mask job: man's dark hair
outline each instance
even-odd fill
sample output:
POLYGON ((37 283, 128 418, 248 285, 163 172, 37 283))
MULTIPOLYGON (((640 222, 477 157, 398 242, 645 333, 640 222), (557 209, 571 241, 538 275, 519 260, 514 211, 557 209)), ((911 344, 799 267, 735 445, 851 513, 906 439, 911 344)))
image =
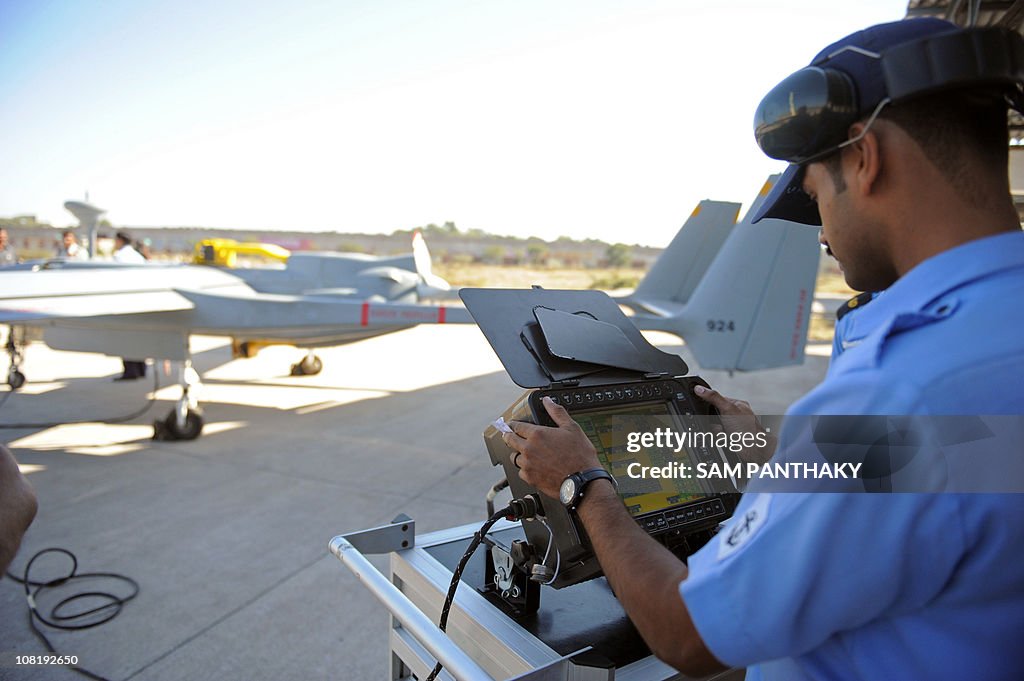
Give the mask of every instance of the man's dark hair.
POLYGON ((1008 144, 1007 105, 1000 94, 988 91, 956 90, 926 96, 883 109, 879 116, 899 126, 919 145, 926 156, 956 189, 963 199, 975 205, 985 204, 993 191, 991 172, 998 171, 1005 175, 1008 164, 1008 144))
POLYGON ((123 241, 127 244, 132 244, 132 240, 131 236, 127 233, 122 231, 116 232, 115 238, 123 241))
MULTIPOLYGON (((1008 165, 1008 129, 1007 108, 1002 96, 991 91, 956 90, 925 96, 894 106, 884 107, 878 116, 899 126, 919 145, 926 156, 949 181, 964 200, 979 206, 986 204, 993 188, 990 176, 981 171, 985 169, 1006 169, 1008 165)), ((837 194, 846 190, 846 184, 842 173, 841 154, 836 152, 821 160, 832 180, 837 194)))

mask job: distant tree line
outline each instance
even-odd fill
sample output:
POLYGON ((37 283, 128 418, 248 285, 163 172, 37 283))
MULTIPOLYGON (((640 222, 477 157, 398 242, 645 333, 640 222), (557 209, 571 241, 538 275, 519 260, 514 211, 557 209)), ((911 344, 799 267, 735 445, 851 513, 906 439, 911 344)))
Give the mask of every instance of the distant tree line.
MULTIPOLYGON (((447 263, 478 263, 496 265, 578 269, 595 267, 621 269, 646 267, 653 258, 652 249, 618 243, 612 244, 596 239, 576 239, 563 235, 550 242, 536 236, 522 237, 498 235, 479 229, 462 230, 451 220, 441 224, 431 223, 413 229, 395 230, 390 236, 338 232, 266 231, 256 232, 194 227, 125 227, 135 236, 153 239, 155 249, 169 257, 177 255, 189 256, 195 243, 201 239, 217 237, 248 241, 266 241, 278 244, 285 237, 307 237, 303 246, 287 246, 304 250, 320 249, 383 255, 406 253, 411 235, 417 229, 424 234, 436 260, 447 263)), ((20 231, 32 240, 36 234, 57 240, 59 233, 50 223, 39 221, 35 215, 0 216, 0 225, 20 231)), ((111 235, 114 226, 104 218, 100 223, 100 236, 111 235)))

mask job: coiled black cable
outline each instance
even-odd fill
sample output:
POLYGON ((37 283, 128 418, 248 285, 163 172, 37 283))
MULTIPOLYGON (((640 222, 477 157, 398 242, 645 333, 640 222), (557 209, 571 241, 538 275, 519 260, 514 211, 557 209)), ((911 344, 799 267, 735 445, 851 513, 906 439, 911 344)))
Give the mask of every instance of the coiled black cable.
MULTIPOLYGON (((50 653, 59 654, 44 633, 36 624, 36 620, 53 629, 71 631, 92 628, 103 624, 115 618, 127 603, 138 595, 140 587, 134 579, 120 574, 107 572, 79 573, 77 557, 70 551, 62 548, 50 547, 37 552, 27 563, 20 578, 8 571, 7 577, 23 585, 29 609, 29 625, 50 653), (123 596, 108 592, 91 590, 73 594, 61 600, 44 616, 39 610, 37 600, 41 593, 58 588, 76 581, 86 579, 107 579, 119 581, 129 586, 130 593, 123 596), (52 553, 66 555, 71 561, 71 567, 66 575, 43 582, 31 580, 31 569, 39 558, 52 553), (87 599, 99 599, 101 604, 81 611, 67 612, 71 605, 87 599)), ((107 681, 107 679, 75 664, 67 667, 97 681, 107 681)))

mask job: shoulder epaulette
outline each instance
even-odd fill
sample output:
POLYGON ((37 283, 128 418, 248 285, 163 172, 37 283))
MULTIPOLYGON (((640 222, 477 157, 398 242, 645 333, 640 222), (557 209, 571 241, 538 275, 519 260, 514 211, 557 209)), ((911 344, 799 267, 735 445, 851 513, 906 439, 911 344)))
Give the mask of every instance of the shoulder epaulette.
POLYGON ((839 307, 836 312, 837 321, 842 319, 845 315, 851 311, 867 304, 873 300, 875 296, 875 292, 864 292, 848 300, 839 307))

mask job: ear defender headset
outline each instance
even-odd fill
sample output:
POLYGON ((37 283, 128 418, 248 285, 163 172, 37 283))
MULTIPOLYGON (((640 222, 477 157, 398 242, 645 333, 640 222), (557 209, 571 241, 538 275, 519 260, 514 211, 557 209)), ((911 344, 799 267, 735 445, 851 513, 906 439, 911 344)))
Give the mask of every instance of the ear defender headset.
MULTIPOLYGON (((848 139, 849 127, 865 116, 873 101, 860 102, 854 80, 847 72, 829 66, 830 61, 847 52, 857 53, 843 57, 848 64, 851 58, 878 60, 884 81, 881 99, 869 114, 865 133, 884 107, 923 95, 947 90, 990 86, 995 91, 1003 90, 1009 107, 1024 112, 1024 37, 1001 26, 955 30, 908 41, 877 52, 850 45, 840 47, 786 78, 763 98, 755 114, 755 137, 760 148, 769 157, 800 165, 820 159, 859 139, 848 139)), ((857 75, 868 70, 863 67, 856 67, 857 75)))

